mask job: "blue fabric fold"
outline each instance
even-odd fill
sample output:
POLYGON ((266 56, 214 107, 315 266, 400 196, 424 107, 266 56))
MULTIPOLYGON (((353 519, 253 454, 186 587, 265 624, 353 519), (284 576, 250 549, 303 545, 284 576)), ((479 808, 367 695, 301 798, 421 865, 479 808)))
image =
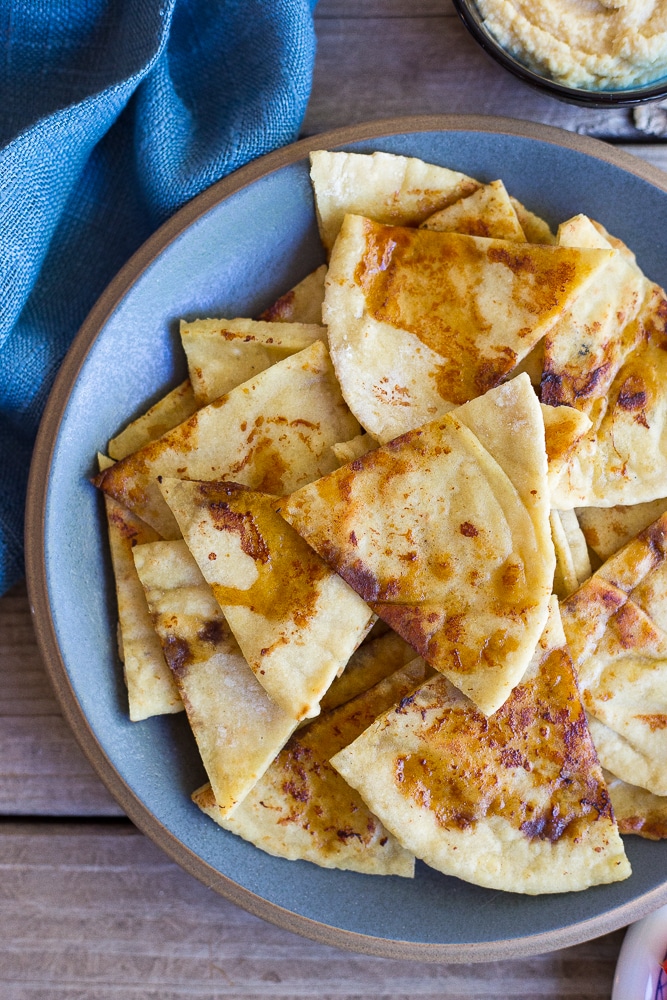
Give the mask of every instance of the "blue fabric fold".
POLYGON ((0 594, 23 576, 23 516, 30 452, 52 381, 76 331, 101 292, 125 261, 167 217, 206 187, 256 157, 297 137, 310 92, 315 46, 312 12, 314 2, 302 0, 35 0, 0 0, 0 594))

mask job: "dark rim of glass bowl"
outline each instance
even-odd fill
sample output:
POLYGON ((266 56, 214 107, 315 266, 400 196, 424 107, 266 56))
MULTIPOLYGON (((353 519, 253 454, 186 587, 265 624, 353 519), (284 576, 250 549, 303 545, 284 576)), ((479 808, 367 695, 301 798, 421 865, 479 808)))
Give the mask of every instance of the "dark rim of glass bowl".
POLYGON ((667 97, 667 77, 663 77, 659 83, 647 84, 640 88, 631 88, 619 90, 588 90, 562 85, 528 68, 509 53, 497 42, 484 26, 482 18, 473 0, 453 0, 454 6, 459 16, 470 33, 485 51, 498 63, 525 83, 548 93, 561 100, 594 108, 631 106, 667 97))

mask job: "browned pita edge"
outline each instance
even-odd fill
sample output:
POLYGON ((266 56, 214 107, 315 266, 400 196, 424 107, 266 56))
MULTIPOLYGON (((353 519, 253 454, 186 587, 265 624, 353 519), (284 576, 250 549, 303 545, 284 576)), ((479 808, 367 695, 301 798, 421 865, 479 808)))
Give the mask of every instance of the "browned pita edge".
POLYGON ((406 848, 438 870, 490 888, 530 894, 579 890, 595 884, 620 880, 630 873, 591 736, 553 599, 550 620, 524 678, 498 712, 486 718, 443 677, 436 676, 380 718, 355 741, 332 758, 331 763, 361 795, 406 848))
POLYGON ((364 642, 351 656, 342 673, 332 684, 321 700, 321 712, 330 711, 358 696, 414 659, 414 649, 393 631, 389 630, 383 634, 364 642))
POLYGON ((363 694, 338 708, 321 716, 295 733, 241 805, 226 817, 221 814, 208 787, 204 786, 193 794, 193 800, 216 822, 271 854, 292 860, 303 859, 328 868, 341 868, 373 874, 394 874, 412 877, 415 859, 398 844, 366 806, 361 798, 328 763, 329 758, 371 724, 376 716, 405 697, 429 675, 429 669, 422 660, 416 659, 363 694))
POLYGON ((667 838, 667 796, 657 796, 643 789, 623 781, 606 771, 605 776, 619 830, 623 835, 635 835, 655 841, 667 838))
POLYGON ((586 507, 577 509, 576 514, 586 541, 591 550, 603 561, 607 559, 635 537, 640 531, 647 527, 667 510, 667 498, 663 497, 652 501, 631 505, 618 505, 607 508, 586 507))
POLYGON ((516 211, 501 180, 497 180, 486 184, 447 207, 435 213, 423 222, 420 227, 437 231, 447 231, 488 238, 494 238, 519 242, 526 242, 526 236, 522 228, 516 211))
POLYGON ((664 514, 608 560, 561 606, 562 620, 599 756, 603 766, 623 780, 643 787, 657 795, 667 795, 667 757, 664 734, 667 729, 667 711, 656 702, 654 673, 667 663, 667 514, 664 514), (630 674, 621 669, 625 660, 630 674))
POLYGON ((150 523, 164 539, 180 538, 180 529, 160 493, 157 480, 160 475, 203 480, 235 480, 257 489, 278 494, 287 493, 337 467, 331 444, 359 433, 359 426, 343 401, 326 348, 319 340, 307 349, 276 364, 202 409, 177 427, 98 475, 93 484, 150 523))
POLYGON ((275 510, 281 500, 234 483, 193 482, 164 478, 160 486, 188 545, 253 673, 272 699, 297 720, 318 715, 320 700, 369 630, 373 614, 369 607, 317 554, 275 510), (248 578, 240 579, 239 565, 245 570, 248 578))

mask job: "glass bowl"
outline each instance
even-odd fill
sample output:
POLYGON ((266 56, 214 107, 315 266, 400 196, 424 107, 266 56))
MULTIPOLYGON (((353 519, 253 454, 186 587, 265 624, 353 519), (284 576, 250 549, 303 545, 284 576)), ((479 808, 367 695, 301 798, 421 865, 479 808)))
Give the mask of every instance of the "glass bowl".
POLYGON ((612 89, 589 89, 570 86, 557 82, 547 74, 528 65, 500 44, 486 26, 475 0, 453 0, 455 9, 471 35, 494 60, 525 83, 560 100, 593 108, 631 106, 667 98, 667 74, 657 80, 635 87, 612 89))

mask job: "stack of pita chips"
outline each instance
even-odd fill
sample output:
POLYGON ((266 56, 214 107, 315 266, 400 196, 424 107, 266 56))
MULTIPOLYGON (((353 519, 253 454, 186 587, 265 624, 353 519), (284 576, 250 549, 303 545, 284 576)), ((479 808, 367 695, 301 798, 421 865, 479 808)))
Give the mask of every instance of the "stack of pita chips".
POLYGON ((96 477, 108 510, 132 719, 185 708, 210 781, 192 798, 215 822, 277 856, 374 874, 412 875, 415 857, 444 872, 484 886, 526 893, 561 892, 629 877, 619 829, 656 838, 667 834, 662 678, 667 658, 667 595, 662 581, 663 521, 630 539, 667 507, 661 496, 662 388, 649 366, 660 365, 666 304, 624 245, 582 215, 561 226, 557 237, 496 180, 487 183, 411 157, 320 152, 311 157, 319 229, 328 261, 256 318, 204 319, 181 325, 190 378, 109 443, 111 463, 96 477), (154 694, 139 693, 139 680, 155 675, 154 694), (136 668, 139 641, 149 650, 136 668))

